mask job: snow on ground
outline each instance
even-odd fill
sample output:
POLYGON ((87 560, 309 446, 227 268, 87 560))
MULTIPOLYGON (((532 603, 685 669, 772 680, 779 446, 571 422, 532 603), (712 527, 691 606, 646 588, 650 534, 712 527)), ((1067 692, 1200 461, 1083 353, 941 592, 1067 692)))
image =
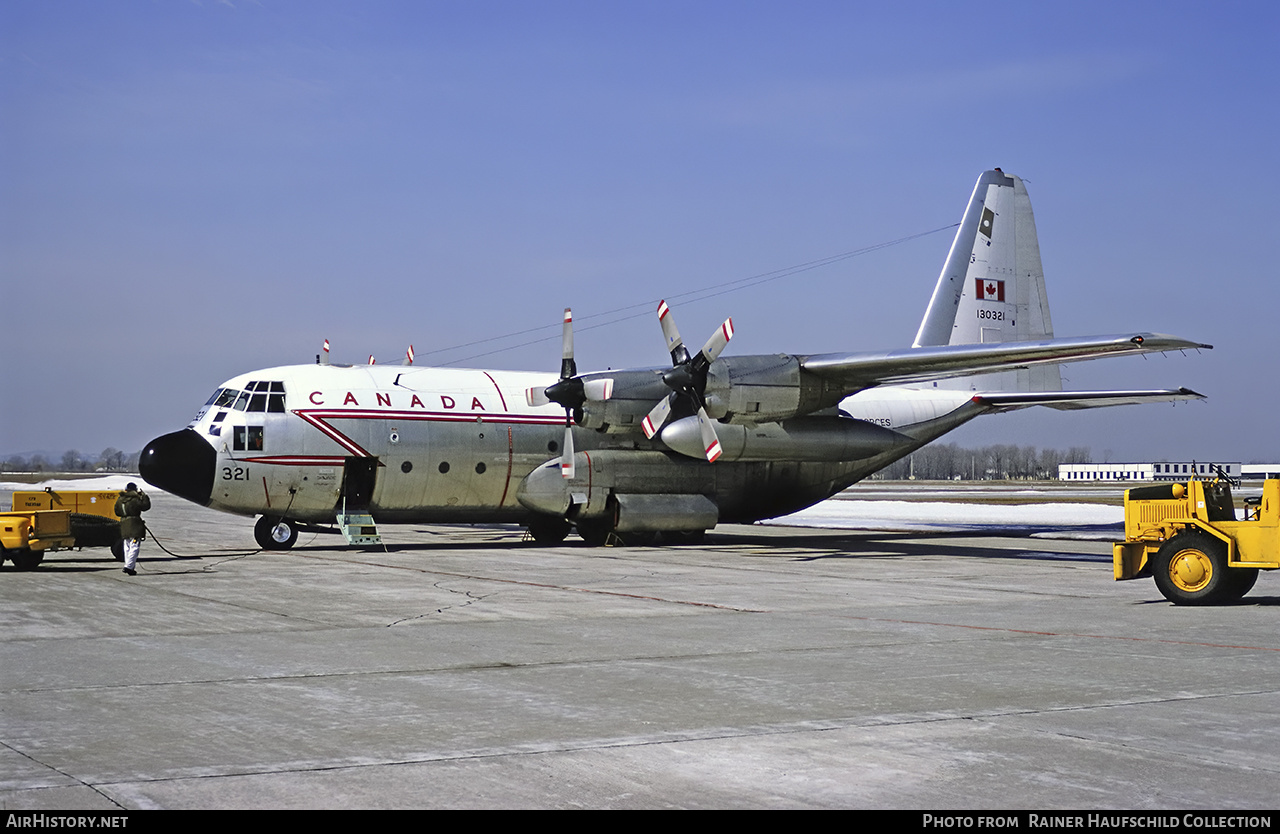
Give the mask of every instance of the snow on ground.
POLYGON ((1095 532, 1109 539, 1116 532, 1098 529, 1123 524, 1123 507, 1098 504, 1068 503, 994 504, 931 501, 852 500, 831 499, 791 515, 765 522, 770 525, 887 531, 958 531, 1025 532, 1029 528, 1041 528, 1045 531, 1072 532, 1079 534, 1095 532))
POLYGON ((0 482, 0 491, 42 491, 48 488, 55 490, 76 490, 99 491, 124 490, 128 483, 135 483, 142 489, 148 489, 149 485, 137 475, 122 474, 78 479, 58 479, 43 481, 36 483, 0 482))

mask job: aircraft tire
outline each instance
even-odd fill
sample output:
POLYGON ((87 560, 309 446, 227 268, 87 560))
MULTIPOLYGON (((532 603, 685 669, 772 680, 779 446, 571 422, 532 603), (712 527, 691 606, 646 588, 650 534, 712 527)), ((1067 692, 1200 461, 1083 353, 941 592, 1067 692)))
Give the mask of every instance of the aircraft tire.
POLYGON ((704 541, 706 530, 685 530, 683 531, 667 531, 662 533, 662 540, 664 544, 677 546, 684 545, 695 545, 700 544, 704 541))
POLYGON ((529 532, 536 543, 543 545, 554 545, 563 542, 571 528, 571 524, 564 519, 549 517, 539 516, 530 519, 527 526, 529 532))
POLYGON ((1228 567, 1225 549, 1221 542, 1215 538, 1197 531, 1185 531, 1168 540, 1156 554, 1153 575, 1157 587, 1165 598, 1176 605, 1211 605, 1239 598, 1243 591, 1232 596, 1236 586, 1243 583, 1231 575, 1235 572, 1228 567))
POLYGON ((594 547, 602 547, 606 545, 612 532, 612 518, 608 519, 595 519, 580 521, 576 524, 579 535, 587 546, 594 547))
POLYGON ((255 539, 261 548, 265 550, 288 550, 296 543, 298 536, 298 526, 290 520, 263 515, 255 524, 254 533, 255 539))

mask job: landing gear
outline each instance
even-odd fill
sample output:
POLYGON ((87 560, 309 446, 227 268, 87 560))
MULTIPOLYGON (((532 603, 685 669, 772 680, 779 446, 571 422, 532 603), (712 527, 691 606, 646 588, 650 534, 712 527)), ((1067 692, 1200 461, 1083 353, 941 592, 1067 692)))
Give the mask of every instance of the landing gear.
POLYGON ((545 516, 538 516, 530 519, 527 526, 529 533, 537 544, 546 545, 555 545, 561 543, 567 537, 572 525, 564 519, 545 516))
POLYGON ((579 534, 588 547, 604 547, 613 533, 613 525, 611 516, 601 519, 592 519, 579 521, 576 526, 579 534))
POLYGON ((1175 536, 1163 545, 1156 555, 1153 570, 1154 579, 1158 588, 1165 597, 1176 605, 1211 605, 1238 600, 1251 589, 1257 578, 1257 569, 1233 568, 1228 566, 1225 545, 1220 541, 1204 533, 1187 531, 1175 536))
POLYGON ((588 547, 603 547, 608 545, 632 547, 695 545, 702 542, 705 534, 705 530, 675 531, 637 531, 617 532, 608 518, 578 521, 577 526, 578 533, 588 547))
POLYGON ((288 550, 295 544, 298 537, 298 528, 296 523, 291 520, 267 516, 263 516, 256 522, 254 532, 255 538, 260 547, 265 550, 288 550))

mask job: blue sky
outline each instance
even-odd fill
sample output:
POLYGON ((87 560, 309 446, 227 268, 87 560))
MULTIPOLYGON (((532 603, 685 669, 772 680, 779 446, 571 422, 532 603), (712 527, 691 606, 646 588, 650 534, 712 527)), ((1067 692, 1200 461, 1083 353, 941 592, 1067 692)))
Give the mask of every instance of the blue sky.
MULTIPOLYGON (((1155 330, 1215 344, 1210 353, 1070 365, 1064 373, 1073 388, 1189 386, 1210 396, 1208 402, 1060 414, 1042 409, 978 420, 951 440, 1093 447, 1096 456, 1279 460, 1274 242, 1277 236, 1280 7, 1274 3, 428 2, 7 2, 0 4, 0 264, 5 286, 0 451, 138 449, 151 437, 181 427, 222 380, 249 369, 311 361, 326 337, 337 361, 396 361, 410 342, 423 362, 450 362, 547 334, 550 340, 469 360, 467 366, 557 370, 559 311, 574 307, 581 369, 662 364, 666 357, 652 307, 655 301, 956 223, 979 172, 996 165, 1025 178, 1035 208, 1055 327, 1061 336, 1155 330), (635 306, 639 315, 592 330, 593 315, 635 306), (547 331, 469 348, 441 350, 538 326, 547 331)), ((910 344, 950 241, 944 232, 730 294, 672 305, 690 342, 732 314, 735 353, 882 350, 910 344)))

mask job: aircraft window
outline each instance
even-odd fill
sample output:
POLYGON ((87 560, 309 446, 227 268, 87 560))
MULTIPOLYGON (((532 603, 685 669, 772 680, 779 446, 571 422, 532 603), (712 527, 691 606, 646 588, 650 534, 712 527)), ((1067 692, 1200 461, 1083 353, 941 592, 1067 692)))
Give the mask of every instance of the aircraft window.
POLYGON ((214 417, 212 421, 214 423, 219 423, 223 421, 227 415, 227 412, 223 411, 219 411, 214 417))
MULTIPOLYGON (((284 397, 284 393, 271 393, 268 397, 268 406, 267 411, 274 413, 285 413, 284 397)), ((274 386, 280 383, 273 383, 274 386)))
POLYGON ((283 382, 279 381, 274 381, 270 383, 270 392, 283 394, 285 391, 284 387, 283 382))
POLYGON ((486 465, 482 462, 476 464, 475 470, 477 474, 483 474, 486 470, 486 465))
POLYGON ((450 467, 448 462, 441 462, 438 467, 439 471, 443 474, 448 473, 450 467))
POLYGON ((233 432, 233 451, 261 451, 264 447, 264 431, 262 426, 235 426, 233 432))
POLYGON ((223 389, 216 389, 215 391, 205 403, 206 406, 212 405, 214 402, 222 392, 223 389))
POLYGON ((213 404, 217 407, 229 408, 234 404, 239 392, 233 389, 226 388, 218 390, 216 400, 213 404))
POLYGON ((245 411, 248 405, 250 398, 250 394, 247 392, 241 392, 234 405, 235 410, 240 411, 245 411))
POLYGON ((254 393, 251 397, 248 411, 253 412, 266 412, 267 394, 263 393, 254 393))

